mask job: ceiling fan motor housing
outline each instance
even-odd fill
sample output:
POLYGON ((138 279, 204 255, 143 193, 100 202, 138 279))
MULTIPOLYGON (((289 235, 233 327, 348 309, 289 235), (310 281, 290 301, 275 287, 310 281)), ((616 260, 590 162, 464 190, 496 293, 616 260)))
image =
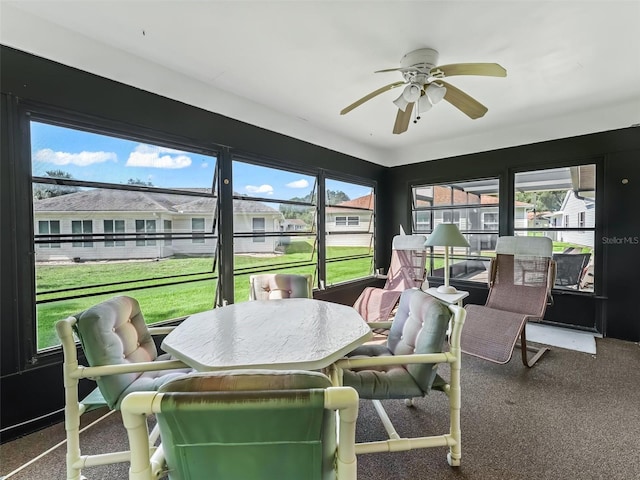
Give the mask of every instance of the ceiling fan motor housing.
POLYGON ((414 68, 422 73, 428 74, 430 70, 437 65, 439 55, 436 50, 429 48, 421 48, 423 49, 418 49, 404 55, 400 61, 401 68, 414 68))

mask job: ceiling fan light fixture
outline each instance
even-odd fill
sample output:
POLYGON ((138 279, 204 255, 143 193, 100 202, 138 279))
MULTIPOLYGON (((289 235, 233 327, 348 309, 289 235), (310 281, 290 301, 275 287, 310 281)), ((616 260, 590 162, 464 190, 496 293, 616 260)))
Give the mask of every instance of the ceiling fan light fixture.
POLYGON ((407 85, 404 90, 402 95, 408 103, 416 102, 420 98, 422 90, 420 86, 414 83, 407 85))
POLYGON ((429 99, 429 98, 426 94, 422 96, 421 96, 417 104, 417 110, 418 114, 421 114, 426 112, 432 108, 432 103, 429 99))
POLYGON ((428 96, 431 103, 434 105, 438 103, 443 100, 445 96, 447 91, 446 87, 443 86, 436 83, 432 83, 425 89, 426 96, 428 96))
POLYGON ((393 102, 400 110, 404 112, 409 104, 404 97, 404 94, 401 94, 398 98, 393 101, 393 102))

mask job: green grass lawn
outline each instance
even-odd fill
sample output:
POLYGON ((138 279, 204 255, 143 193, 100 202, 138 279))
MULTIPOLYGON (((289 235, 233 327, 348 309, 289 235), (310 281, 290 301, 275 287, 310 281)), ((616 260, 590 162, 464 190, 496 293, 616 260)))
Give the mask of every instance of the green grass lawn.
MULTIPOLYGON (((116 295, 130 295, 139 301, 147 324, 184 316, 197 312, 213 308, 218 273, 212 273, 212 258, 169 258, 161 260, 118 262, 101 262, 53 265, 38 265, 36 269, 38 349, 43 349, 59 344, 54 325, 56 321, 67 316, 77 314, 93 305, 116 295)), ((271 256, 236 255, 234 259, 235 282, 235 301, 246 301, 249 297, 249 275, 257 272, 304 273, 315 275, 316 256, 310 242, 292 242, 283 255, 271 256)), ((332 260, 357 255, 369 255, 363 258, 327 262, 327 281, 329 285, 369 275, 372 270, 372 254, 367 247, 329 247, 327 257, 332 260)))

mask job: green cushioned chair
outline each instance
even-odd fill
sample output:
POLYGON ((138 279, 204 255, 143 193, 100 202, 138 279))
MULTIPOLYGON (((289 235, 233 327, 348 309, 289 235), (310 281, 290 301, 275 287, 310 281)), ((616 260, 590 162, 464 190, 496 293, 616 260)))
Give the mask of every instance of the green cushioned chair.
MULTIPOLYGON (((167 381, 191 371, 182 362, 172 359, 166 354, 159 355, 151 334, 167 334, 171 328, 148 328, 137 300, 126 296, 117 296, 92 307, 76 315, 56 322, 56 330, 63 348, 64 360, 63 368, 65 391, 65 425, 67 437, 67 479, 81 479, 81 467, 129 461, 129 451, 103 453, 99 455, 81 455, 79 436, 80 415, 92 409, 105 406, 118 411, 122 399, 129 393, 136 391, 154 391, 167 381), (99 387, 79 402, 78 385, 81 378, 88 378, 96 381, 99 387), (89 366, 79 365, 74 332, 79 339, 89 366)), ((152 437, 157 438, 159 432, 154 432, 152 437)))
POLYGON ((446 305, 419 289, 409 289, 402 292, 394 321, 389 324, 390 330, 386 345, 369 344, 359 347, 349 354, 348 358, 337 362, 338 376, 342 378, 342 384, 357 389, 360 398, 371 399, 389 435, 389 440, 356 445, 356 453, 365 453, 440 446, 449 446, 448 462, 453 466, 460 465, 461 452, 460 447, 460 336, 465 317, 465 309, 455 305, 446 305), (450 405, 450 431, 442 435, 405 439, 398 435, 380 401, 384 399, 405 399, 409 406, 413 403, 412 398, 426 396, 433 389, 443 390, 448 396, 450 405), (450 378, 448 382, 437 375, 436 368, 439 363, 450 363, 450 378), (446 333, 451 324, 450 345, 447 350, 446 333))
POLYGON ((326 376, 318 372, 296 371, 238 370, 227 372, 212 372, 187 375, 164 384, 157 393, 134 393, 126 397, 122 405, 123 420, 128 432, 132 455, 129 480, 155 479, 166 469, 170 480, 203 479, 246 480, 306 480, 355 479, 357 471, 354 447, 358 400, 357 391, 348 387, 333 387, 326 376), (162 448, 150 455, 147 426, 142 418, 155 412, 160 429, 162 448), (336 424, 336 410, 340 411, 339 417, 340 425, 336 424))

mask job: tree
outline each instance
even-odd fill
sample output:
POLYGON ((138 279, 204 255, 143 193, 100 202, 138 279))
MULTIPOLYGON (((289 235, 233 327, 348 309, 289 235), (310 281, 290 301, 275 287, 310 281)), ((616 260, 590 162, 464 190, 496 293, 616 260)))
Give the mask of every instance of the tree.
POLYGON ((339 191, 327 190, 327 203, 333 205, 344 202, 345 201, 349 201, 350 197, 345 193, 341 191, 339 191))
POLYGON ((559 210, 566 195, 567 190, 555 190, 553 191, 529 192, 516 192, 516 200, 527 203, 532 204, 536 212, 553 212, 559 210))
MULTIPOLYGON (((306 224, 311 225, 313 222, 315 212, 307 206, 300 205, 280 204, 279 210, 283 215, 285 219, 302 219, 306 224)), ((313 200, 311 192, 309 194, 303 197, 293 197, 289 200, 308 203, 312 203, 313 200)))
MULTIPOLYGON (((60 196, 78 192, 80 187, 64 185, 44 184, 35 184, 33 187, 33 197, 38 200, 60 196)), ((61 170, 51 170, 44 173, 46 177, 62 179, 71 179, 75 178, 69 173, 61 170)))
POLYGON ((133 178, 129 178, 127 182, 128 185, 150 186, 153 186, 152 182, 145 182, 142 180, 138 178, 134 179, 133 178))

